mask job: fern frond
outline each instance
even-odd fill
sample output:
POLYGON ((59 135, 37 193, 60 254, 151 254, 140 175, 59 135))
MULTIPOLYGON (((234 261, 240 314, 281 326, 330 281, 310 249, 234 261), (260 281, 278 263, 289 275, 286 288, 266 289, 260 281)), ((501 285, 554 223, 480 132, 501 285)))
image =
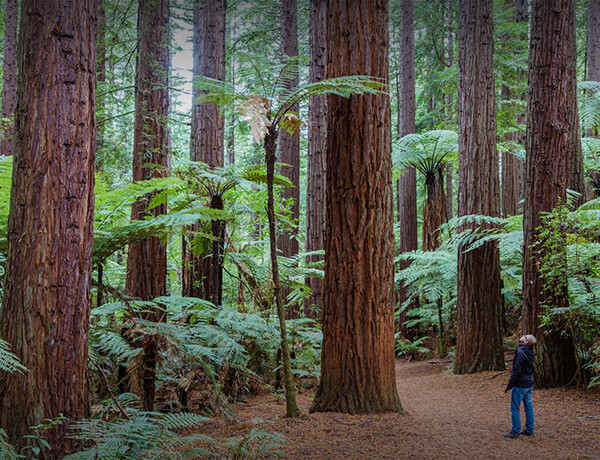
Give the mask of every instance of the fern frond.
POLYGON ((28 372, 27 368, 21 364, 17 356, 10 351, 10 344, 0 338, 0 371, 15 372, 28 372))

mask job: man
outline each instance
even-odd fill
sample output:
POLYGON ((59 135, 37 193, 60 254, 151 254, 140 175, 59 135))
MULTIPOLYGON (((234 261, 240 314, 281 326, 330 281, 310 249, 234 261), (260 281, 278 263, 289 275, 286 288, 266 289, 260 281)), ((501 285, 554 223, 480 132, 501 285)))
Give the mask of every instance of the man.
POLYGON ((513 439, 518 439, 521 434, 528 436, 532 436, 534 431, 534 417, 532 401, 534 361, 534 355, 533 346, 537 341, 533 335, 524 335, 519 339, 520 347, 516 350, 510 379, 506 388, 505 393, 512 389, 511 398, 511 406, 512 430, 502 435, 513 439), (520 410, 521 401, 523 403, 526 419, 525 430, 521 431, 520 410))

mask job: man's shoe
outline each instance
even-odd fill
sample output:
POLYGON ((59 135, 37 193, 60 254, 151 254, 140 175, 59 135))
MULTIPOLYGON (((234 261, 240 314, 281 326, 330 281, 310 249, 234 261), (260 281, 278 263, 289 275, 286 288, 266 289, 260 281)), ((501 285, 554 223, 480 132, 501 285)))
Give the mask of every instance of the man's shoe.
POLYGON ((521 431, 520 434, 522 435, 529 436, 533 436, 533 433, 532 433, 525 431, 521 431))
POLYGON ((512 431, 506 432, 508 433, 503 433, 503 436, 506 437, 514 439, 518 439, 520 437, 520 433, 516 432, 512 431))

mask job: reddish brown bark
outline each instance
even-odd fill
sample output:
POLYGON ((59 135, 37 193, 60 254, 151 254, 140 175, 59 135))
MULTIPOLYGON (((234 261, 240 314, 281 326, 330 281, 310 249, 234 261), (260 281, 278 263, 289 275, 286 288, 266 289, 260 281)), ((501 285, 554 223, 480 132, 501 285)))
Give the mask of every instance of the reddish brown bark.
MULTIPOLYGON (((278 235, 277 246, 284 257, 292 257, 298 254, 299 246, 297 241, 299 212, 299 172, 300 168, 299 141, 299 130, 292 135, 283 129, 279 133, 279 147, 278 162, 290 166, 281 166, 279 173, 289 178, 294 186, 285 188, 282 195, 286 202, 291 204, 289 217, 293 220, 292 228, 278 235)), ((285 58, 290 57, 295 58, 298 54, 297 5, 297 0, 282 0, 281 33, 282 51, 285 58)), ((290 90, 298 86, 298 78, 296 66, 288 67, 284 87, 290 90)), ((296 104, 289 109, 293 112, 298 113, 300 107, 296 104)))
MULTIPOLYGON (((522 199, 523 195, 523 161, 515 155, 513 150, 508 152, 504 151, 501 155, 502 178, 501 187, 502 214, 504 218, 510 215, 515 215, 519 213, 518 204, 522 199)), ((510 7, 514 8, 513 19, 515 23, 526 21, 527 19, 525 0, 505 0, 506 7, 510 7)), ((508 86, 503 85, 501 89, 501 98, 508 103, 515 100, 523 100, 525 95, 511 90, 508 86)), ((505 135, 506 140, 512 145, 524 143, 524 137, 519 131, 514 131, 505 135)), ((523 113, 514 120, 515 124, 522 124, 526 121, 523 113)), ((503 41, 509 42, 520 37, 510 36, 503 36, 503 41)), ((526 69, 517 69, 517 73, 522 79, 525 75, 526 69)))
POLYGON ((70 421, 89 415, 87 360, 90 305, 91 255, 93 239, 95 129, 96 1, 84 0, 68 5, 52 3, 42 0, 24 0, 18 59, 19 72, 18 103, 15 114, 15 152, 8 231, 9 249, 0 330, 2 338, 9 342, 28 372, 3 375, 0 379, 0 426, 7 431, 12 442, 21 445, 34 442, 21 436, 31 434, 29 428, 63 414, 69 421, 43 433, 52 447, 50 457, 59 458, 73 446, 66 437, 70 421))
POLYGON ((426 177, 425 182, 427 190, 427 197, 423 207, 423 226, 422 233, 423 237, 422 248, 425 251, 433 251, 439 247, 439 234, 438 230, 446 221, 446 198, 445 196, 443 174, 446 169, 442 167, 436 173, 426 177))
MULTIPOLYGON (((326 125, 326 96, 316 96, 309 101, 308 116, 308 144, 306 230, 306 251, 310 252, 324 249, 325 229, 325 193, 326 157, 325 153, 326 125)), ((310 45, 311 59, 309 71, 309 79, 311 83, 323 80, 326 74, 326 3, 321 0, 310 0, 310 45)), ((305 281, 312 292, 306 303, 306 314, 312 317, 320 316, 320 312, 323 308, 322 297, 322 280, 318 278, 309 278, 305 281)), ((323 256, 309 256, 306 261, 312 263, 323 260, 323 256)))
MULTIPOLYGON (((402 64, 401 95, 401 116, 400 135, 404 136, 416 132, 415 119, 416 108, 415 97, 415 61, 414 38, 414 0, 403 0, 401 4, 401 60, 402 64)), ((409 166, 398 180, 398 192, 400 231, 399 246, 398 251, 402 253, 418 249, 416 170, 409 166)), ((399 313, 398 323, 401 334, 406 337, 413 335, 404 324, 408 318, 407 313, 411 306, 399 313)), ((400 306, 408 299, 406 289, 401 283, 398 295, 398 299, 400 306)), ((410 261, 402 261, 399 265, 400 270, 408 267, 410 261)))
POLYGON ((2 129, 1 131, 0 152, 2 155, 9 156, 13 154, 14 144, 14 116, 17 94, 17 37, 18 15, 18 0, 6 0, 4 14, 4 39, 3 62, 2 66, 3 76, 0 120, 2 129))
MULTIPOLYGON (((493 45, 492 0, 459 0, 458 55, 459 74, 458 81, 459 165, 458 216, 474 214, 500 216, 498 157, 496 146, 495 93, 493 70, 493 45)), ((457 343, 454 369, 455 373, 468 373, 484 370, 504 369, 501 320, 502 311, 499 251, 496 243, 490 242, 468 252, 462 245, 458 252, 457 321, 457 343)))
POLYGON ((587 38, 587 79, 593 81, 600 81, 600 0, 588 0, 588 15, 587 38))
POLYGON ((573 57, 572 47, 575 39, 574 4, 571 0, 535 0, 532 7, 532 18, 529 65, 528 112, 526 150, 526 171, 524 217, 523 292, 523 333, 536 335, 537 340, 535 384, 542 387, 563 385, 569 383, 577 370, 572 337, 565 331, 559 331, 563 327, 555 322, 556 329, 550 331, 540 327, 540 315, 543 311, 542 303, 546 302, 559 307, 568 306, 567 292, 554 293, 545 287, 539 271, 541 256, 538 245, 539 239, 537 229, 542 224, 540 213, 551 211, 557 204, 566 202, 566 190, 569 179, 569 159, 573 149, 572 134, 575 129, 575 107, 569 93, 573 87, 574 75, 570 61, 573 57))
MULTIPOLYGON (((167 121, 169 112, 168 73, 170 59, 168 22, 169 18, 168 0, 139 0, 138 11, 138 58, 136 82, 136 107, 134 132, 133 181, 147 180, 154 176, 166 174, 169 166, 169 149, 170 143, 167 121), (158 165, 158 169, 153 169, 147 164, 158 165)), ((126 290, 134 297, 144 300, 150 300, 166 294, 166 246, 156 237, 150 237, 131 244, 129 248, 127 263, 126 290)), ((148 337, 144 340, 143 369, 142 373, 144 406, 146 410, 152 410, 154 401, 156 354, 156 345, 152 339, 148 337)), ((150 214, 157 215, 166 213, 166 204, 162 204, 149 211, 148 206, 149 196, 135 202, 132 208, 131 220, 139 220, 150 214)), ((163 321, 164 312, 157 310, 143 314, 144 319, 152 321, 163 321)))
MULTIPOLYGON (((393 202, 391 178, 391 146, 390 101, 388 94, 353 96, 347 99, 329 95, 327 102, 327 210, 322 363, 321 380, 311 411, 335 411, 353 413, 368 413, 401 410, 395 382, 394 361, 393 272, 393 202)), ((327 43, 332 46, 328 49, 327 72, 329 78, 347 75, 371 75, 388 82, 388 1, 359 0, 355 1, 329 0, 327 6, 327 43)))
MULTIPOLYGON (((225 77, 225 44, 226 0, 214 1, 196 0, 194 4, 194 76, 203 76, 223 81, 225 77)), ((220 304, 222 297, 222 256, 224 224, 220 222, 215 222, 210 225, 215 240, 209 253, 197 256, 192 253, 184 236, 183 247, 184 258, 183 267, 183 295, 202 298, 220 304)), ((224 167, 224 117, 220 114, 217 105, 212 102, 194 103, 192 109, 192 124, 190 156, 193 161, 201 161, 212 167, 224 167)), ((211 207, 217 205, 223 207, 222 196, 210 196, 211 207)), ((199 223, 191 227, 191 231, 205 231, 206 224, 199 223)), ((193 91, 194 102, 201 92, 196 86, 193 91)))

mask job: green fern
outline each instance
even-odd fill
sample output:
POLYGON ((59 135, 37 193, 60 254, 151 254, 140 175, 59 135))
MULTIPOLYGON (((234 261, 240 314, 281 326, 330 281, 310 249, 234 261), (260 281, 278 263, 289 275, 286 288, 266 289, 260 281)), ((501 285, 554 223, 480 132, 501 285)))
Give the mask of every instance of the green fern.
POLYGON ((215 451, 215 440, 207 436, 196 434, 180 436, 177 431, 186 430, 191 430, 203 424, 209 419, 200 415, 186 413, 170 414, 130 411, 130 420, 125 419, 112 422, 97 419, 78 421, 71 424, 72 433, 70 437, 91 446, 83 451, 64 457, 69 460, 82 459, 148 459, 173 459, 218 457, 215 451), (199 444, 207 447, 198 447, 199 444))
POLYGON ((10 351, 10 345, 4 340, 0 339, 0 371, 15 372, 28 372, 27 368, 21 364, 17 356, 10 351))

